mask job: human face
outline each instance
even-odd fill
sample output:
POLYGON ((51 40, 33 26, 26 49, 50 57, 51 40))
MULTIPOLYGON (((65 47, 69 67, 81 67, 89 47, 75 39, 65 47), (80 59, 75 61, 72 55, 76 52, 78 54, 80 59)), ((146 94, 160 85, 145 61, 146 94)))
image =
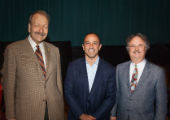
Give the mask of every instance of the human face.
POLYGON ((127 48, 128 48, 129 55, 132 61, 133 62, 137 64, 138 63, 142 61, 145 57, 146 51, 147 51, 146 44, 140 37, 136 36, 137 37, 132 38, 128 44, 127 48))
POLYGON ((93 34, 90 34, 86 36, 84 40, 84 44, 82 46, 85 53, 86 58, 89 59, 93 59, 97 58, 98 54, 99 51, 102 45, 101 46, 100 41, 97 35, 93 34))
POLYGON ((47 36, 48 32, 48 21, 46 17, 42 15, 37 13, 38 14, 33 15, 31 22, 30 24, 29 22, 28 28, 28 32, 29 32, 32 39, 38 44, 42 42, 47 36))

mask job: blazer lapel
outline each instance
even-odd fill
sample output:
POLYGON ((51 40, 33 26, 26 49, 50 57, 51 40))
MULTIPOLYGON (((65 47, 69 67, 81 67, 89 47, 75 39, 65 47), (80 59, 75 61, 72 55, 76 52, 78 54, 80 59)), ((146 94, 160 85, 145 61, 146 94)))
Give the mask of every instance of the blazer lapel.
POLYGON ((31 59, 38 63, 37 59, 34 52, 32 47, 31 46, 31 45, 26 37, 25 42, 25 43, 24 47, 26 52, 30 59, 31 59))
POLYGON ((83 65, 79 67, 83 68, 81 70, 81 71, 80 75, 84 76, 82 77, 84 85, 83 88, 84 86, 85 92, 84 90, 86 97, 86 99, 89 95, 89 90, 88 77, 87 72, 86 63, 85 56, 82 60, 80 65, 83 65))
POLYGON ((24 47, 26 52, 29 57, 29 59, 30 59, 35 62, 37 66, 34 67, 39 67, 38 71, 39 69, 40 71, 38 72, 42 73, 42 79, 46 79, 43 77, 43 74, 41 68, 41 67, 34 52, 32 47, 31 46, 31 45, 28 40, 28 38, 26 38, 25 41, 25 46, 24 47))
POLYGON ((91 90, 89 94, 90 96, 88 97, 92 96, 96 89, 98 89, 97 85, 98 87, 98 83, 101 77, 99 76, 102 74, 100 74, 102 71, 101 72, 102 68, 102 61, 100 57, 99 61, 96 73, 93 84, 91 90))
POLYGON ((24 46, 27 54, 29 57, 31 59, 36 62, 36 64, 40 67, 39 63, 35 54, 32 47, 31 46, 31 45, 28 40, 27 38, 25 41, 25 46, 24 46))
MULTIPOLYGON (((129 94, 131 90, 130 85, 130 75, 129 77, 130 64, 132 62, 129 61, 124 68, 125 69, 121 72, 126 71, 128 71, 124 73, 125 75, 124 74, 125 78, 123 79, 125 79, 125 83, 127 86, 128 92, 129 94)), ((123 74, 123 73, 122 72, 122 74, 123 74)))
POLYGON ((50 70, 50 66, 49 68, 51 62, 50 61, 50 49, 44 41, 44 46, 46 59, 46 80, 49 80, 47 79, 49 76, 50 71, 49 73, 50 70))
POLYGON ((148 77, 150 73, 150 66, 149 68, 150 63, 147 61, 146 60, 146 64, 143 71, 138 83, 138 84, 134 92, 141 88, 144 84, 148 77))

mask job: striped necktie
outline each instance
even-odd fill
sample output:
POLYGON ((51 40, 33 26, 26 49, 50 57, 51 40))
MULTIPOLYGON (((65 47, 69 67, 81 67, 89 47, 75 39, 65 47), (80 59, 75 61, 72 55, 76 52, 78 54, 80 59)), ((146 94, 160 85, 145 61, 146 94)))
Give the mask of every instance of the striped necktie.
POLYGON ((135 63, 134 73, 133 71, 132 78, 130 83, 131 89, 131 93, 133 93, 137 85, 137 81, 138 73, 137 65, 135 63))
POLYGON ((35 52, 36 55, 42 70, 44 77, 46 77, 46 72, 43 58, 42 54, 38 45, 36 46, 37 48, 35 52))

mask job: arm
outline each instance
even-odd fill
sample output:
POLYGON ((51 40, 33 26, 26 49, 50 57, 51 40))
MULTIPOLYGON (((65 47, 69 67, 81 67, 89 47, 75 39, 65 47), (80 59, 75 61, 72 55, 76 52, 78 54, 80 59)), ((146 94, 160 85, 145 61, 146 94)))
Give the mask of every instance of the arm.
POLYGON ((156 100, 155 115, 155 119, 153 120, 164 120, 166 119, 167 107, 167 93, 165 81, 165 75, 163 70, 161 68, 161 71, 159 71, 159 76, 157 76, 156 91, 156 100))
POLYGON ((116 100, 115 104, 112 109, 111 112, 111 120, 115 120, 114 119, 116 120, 116 117, 117 105, 119 94, 119 87, 118 74, 118 66, 116 69, 116 85, 117 89, 116 94, 116 100))
POLYGON ((57 84, 59 91, 63 97, 63 88, 62 85, 63 87, 62 80, 61 67, 60 57, 60 53, 58 47, 57 50, 57 84))
POLYGON ((105 99, 99 108, 93 115, 97 119, 101 118, 101 116, 107 112, 110 112, 110 110, 113 106, 115 104, 116 90, 116 86, 115 73, 115 69, 113 69, 110 75, 108 81, 107 79, 108 84, 107 82, 107 88, 106 97, 105 99))
POLYGON ((16 110, 15 105, 15 96, 16 88, 15 90, 16 74, 16 62, 15 57, 13 51, 13 50, 7 48, 5 52, 4 58, 3 75, 3 81, 4 93, 5 105, 6 111, 6 115, 7 119, 15 118, 15 111, 16 113, 15 108, 16 110))
POLYGON ((66 100, 70 108, 70 109, 75 116, 77 120, 78 118, 79 120, 80 115, 84 114, 83 113, 83 111, 80 107, 76 100, 76 99, 73 94, 73 85, 77 83, 74 83, 74 78, 75 80, 74 73, 74 65, 72 64, 70 64, 67 71, 66 78, 64 82, 64 91, 66 100))

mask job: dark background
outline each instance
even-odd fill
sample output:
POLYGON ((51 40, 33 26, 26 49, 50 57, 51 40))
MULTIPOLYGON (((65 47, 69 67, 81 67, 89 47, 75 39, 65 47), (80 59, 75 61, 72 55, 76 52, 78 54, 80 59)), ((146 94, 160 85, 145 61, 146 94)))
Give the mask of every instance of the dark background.
POLYGON ((23 39, 27 36, 27 32, 28 20, 30 14, 36 10, 41 9, 47 11, 51 18, 49 30, 49 40, 53 42, 58 41, 71 41, 71 46, 81 46, 81 44, 85 34, 92 32, 99 34, 103 45, 109 45, 107 46, 116 45, 125 45, 124 41, 126 37, 133 33, 140 32, 147 35, 152 44, 159 44, 161 43, 165 44, 169 44, 170 38, 170 0, 0 0, 0 16, 1 14, 0 23, 0 41, 15 41, 23 39))

